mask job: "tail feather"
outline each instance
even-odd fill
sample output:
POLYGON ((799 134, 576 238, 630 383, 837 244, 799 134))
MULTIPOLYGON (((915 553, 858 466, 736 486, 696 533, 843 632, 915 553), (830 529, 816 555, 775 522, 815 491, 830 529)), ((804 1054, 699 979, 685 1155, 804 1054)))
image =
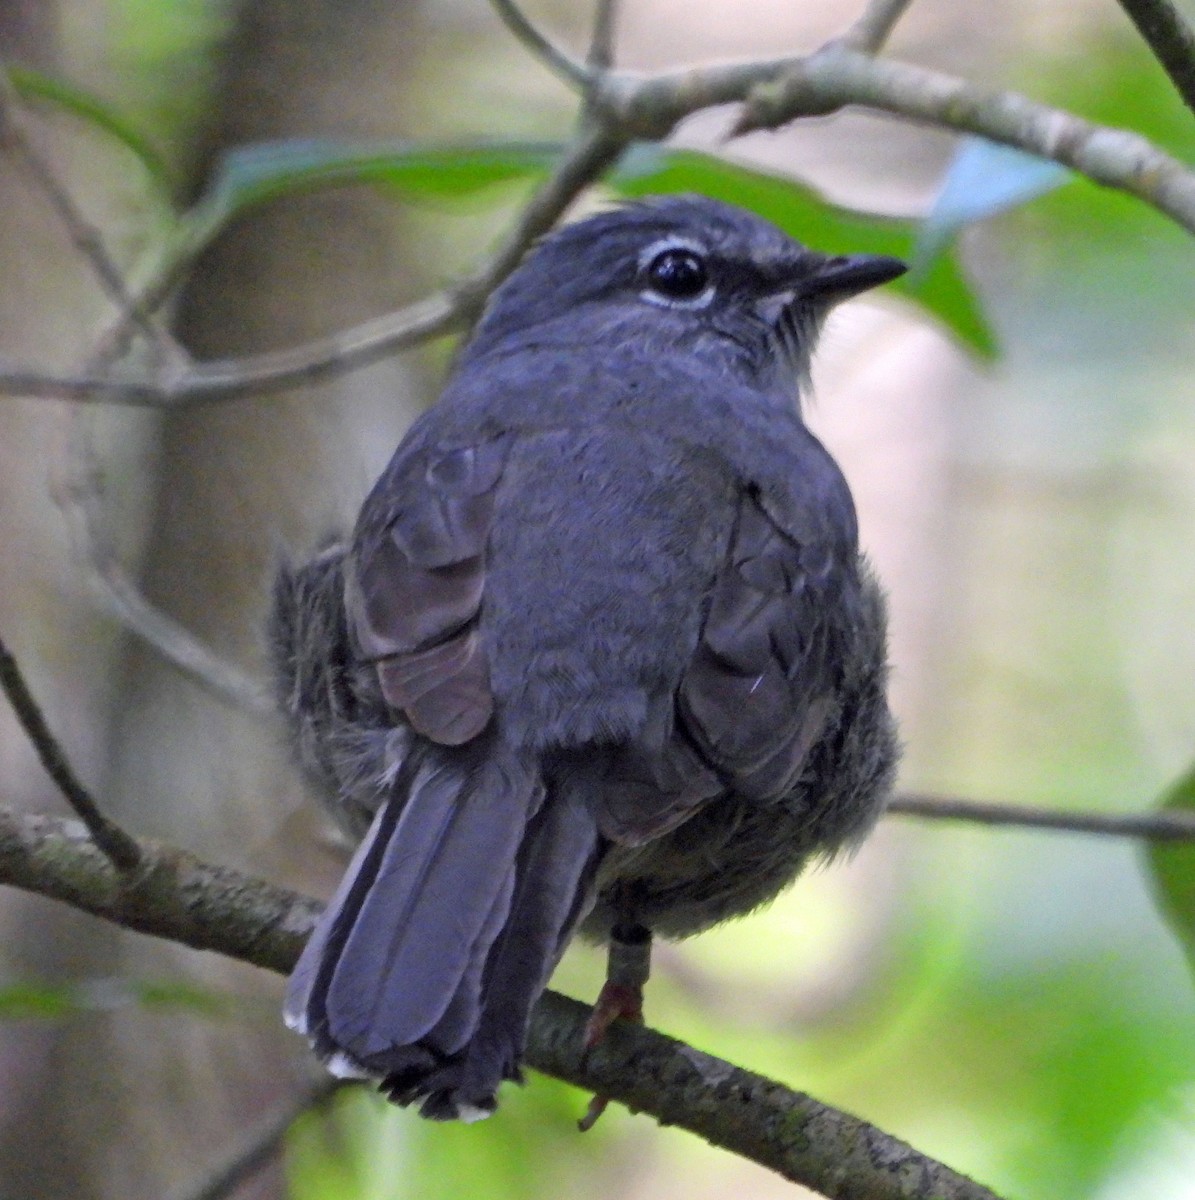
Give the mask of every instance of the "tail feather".
POLYGON ((487 759, 475 767, 470 755, 464 762, 428 762, 403 771, 395 786, 406 802, 396 799, 383 807, 311 938, 292 977, 286 1006, 292 1024, 306 1033, 322 1056, 344 1055, 372 1073, 385 1073, 410 1057, 405 1052, 433 1033, 449 1035, 448 1045, 430 1037, 426 1047, 434 1056, 450 1053, 463 1045, 462 1028, 475 1021, 485 957, 506 916, 521 833, 543 793, 533 777, 516 766, 487 759), (451 1006, 453 1020, 442 1023, 451 1006))
POLYGON ((360 1072, 382 1077, 386 1089, 402 1103, 422 1099, 425 1116, 452 1117, 483 1115, 494 1107, 494 1093, 503 1079, 516 1077, 531 1011, 572 931, 588 907, 600 841, 590 805, 566 791, 545 801, 543 784, 534 773, 491 747, 487 754, 438 754, 404 767, 396 784, 396 799, 382 808, 292 974, 286 1005, 288 1023, 308 1035, 318 1054, 341 1073, 360 1072))
POLYGON ((465 1113, 482 1114, 494 1108, 494 1095, 502 1080, 518 1078, 518 1063, 524 1049, 532 1007, 543 990, 571 934, 592 903, 592 884, 599 856, 600 841, 591 808, 581 798, 567 793, 554 796, 539 809, 527 828, 517 865, 517 878, 506 924, 490 949, 485 968, 482 1016, 463 1053, 419 1080, 401 1079, 404 1100, 423 1098, 423 1116, 450 1120, 465 1113))
POLYGON ((405 806, 384 851, 368 897, 357 914, 329 983, 326 1001, 331 1038, 369 1066, 392 1047, 417 1042, 439 1022, 468 972, 471 960, 489 949, 482 936, 504 891, 531 808, 543 797, 532 777, 515 767, 488 759, 479 770, 467 774, 443 764, 418 771, 405 806))

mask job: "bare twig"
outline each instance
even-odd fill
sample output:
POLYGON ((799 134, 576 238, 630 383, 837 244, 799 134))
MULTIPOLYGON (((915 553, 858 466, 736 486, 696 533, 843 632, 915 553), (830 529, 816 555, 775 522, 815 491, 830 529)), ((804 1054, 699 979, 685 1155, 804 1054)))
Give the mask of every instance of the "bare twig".
POLYGON ((239 669, 219 657, 184 626, 148 601, 125 570, 105 520, 102 472, 93 443, 89 412, 75 411, 63 481, 54 485, 53 494, 64 516, 76 556, 89 569, 91 580, 110 613, 163 657, 218 698, 248 712, 263 716, 273 711, 273 706, 261 687, 239 669))
POLYGON ((225 1200, 258 1172, 280 1155, 286 1136, 294 1122, 305 1113, 324 1104, 345 1085, 341 1080, 325 1079, 309 1087, 274 1116, 269 1118, 223 1163, 196 1187, 179 1193, 179 1200, 225 1200))
POLYGON ((554 73, 575 89, 583 92, 592 84, 593 73, 585 64, 574 59, 554 44, 532 24, 513 0, 491 0, 492 5, 505 25, 519 41, 554 73))
POLYGON ((894 798, 887 808, 890 813, 929 819, 959 821, 1014 828, 1028 828, 1160 841, 1195 841, 1195 813, 1161 812, 1110 814, 1082 811, 1069 811, 1008 804, 989 804, 947 797, 905 794, 894 798))
MULTIPOLYGON (((949 75, 840 48, 828 48, 779 71, 767 81, 747 88, 747 104, 736 132, 773 127, 803 115, 829 112, 854 103, 928 124, 978 135, 1059 162, 1098 183, 1132 194, 1167 215, 1188 231, 1195 232, 1195 173, 1139 135, 1126 131, 1092 124, 1066 112, 1037 103, 1017 93, 986 90, 949 75)), ((709 68, 699 82, 708 95, 721 96, 742 92, 742 77, 735 68, 709 68)), ((671 97, 668 81, 655 82, 666 102, 671 97)))
POLYGON ((911 0, 869 0, 868 6, 860 17, 839 40, 840 45, 865 53, 876 54, 883 48, 900 19, 911 4, 911 0))
POLYGON ((1195 33, 1182 15, 1169 0, 1118 0, 1121 5, 1164 69, 1176 89, 1188 107, 1195 113, 1195 33))
POLYGON ((244 711, 261 716, 272 714, 276 708, 260 685, 236 667, 218 656, 183 625, 149 602, 114 559, 101 562, 93 561, 98 579, 103 584, 103 595, 116 617, 129 629, 136 633, 164 658, 200 686, 224 702, 244 711))
POLYGON ((471 314, 479 313, 484 300, 520 262, 532 242, 550 229, 583 190, 597 179, 622 153, 628 139, 597 124, 582 130, 551 176, 521 211, 512 229, 489 263, 457 289, 457 295, 467 298, 471 314))
POLYGON ((662 138, 686 115, 712 105, 748 100, 739 131, 776 125, 803 115, 826 113, 852 103, 985 137, 1041 155, 1148 203, 1195 233, 1195 174, 1137 134, 1095 125, 1013 93, 988 91, 947 75, 837 47, 806 57, 709 67, 651 76, 615 71, 601 74, 592 94, 599 124, 586 130, 566 165, 566 189, 546 189, 493 266, 457 288, 350 330, 285 351, 148 373, 123 367, 109 374, 51 375, 0 362, 0 393, 170 408, 213 402, 294 387, 350 370, 437 335, 461 328, 477 309, 486 280, 501 278, 524 250, 527 231, 543 232, 543 214, 560 212, 559 198, 580 180, 590 181, 632 137, 662 138))
POLYGON ((175 409, 217 401, 279 391, 338 375, 457 328, 463 319, 459 308, 447 294, 438 294, 408 307, 341 332, 287 350, 197 364, 169 373, 115 367, 111 373, 50 376, 6 367, 0 360, 0 389, 11 394, 140 407, 175 409))
MULTIPOLYGON (((643 1027, 617 1022, 597 1049, 586 1054, 582 1038, 588 1007, 548 992, 535 1008, 527 1055, 528 1065, 692 1132, 836 1200, 996 1200, 992 1193, 866 1122, 643 1027)), ((50 896, 123 926, 282 972, 290 971, 320 907, 304 896, 202 861, 181 850, 142 840, 143 871, 128 885, 72 822, 0 810, 0 881, 50 896)))
POLYGON ((6 72, 0 68, 0 146, 16 159, 43 195, 66 229, 72 243, 91 267, 98 281, 118 308, 122 320, 141 330, 153 343, 169 348, 173 343, 166 333, 130 293, 123 275, 110 256, 98 231, 82 214, 52 168, 35 148, 19 116, 17 95, 6 72))
MULTIPOLYGON (((103 524, 98 479, 88 432, 76 429, 71 441, 75 479, 64 493, 63 506, 79 517, 77 542, 114 614, 189 675, 227 701, 258 712, 271 709, 262 692, 234 668, 222 662, 184 628, 148 603, 123 571, 103 524)), ((35 149, 18 116, 16 95, 5 72, 0 68, 0 138, 5 149, 18 160, 65 227, 71 239, 119 311, 111 329, 91 357, 89 366, 99 371, 126 348, 129 334, 138 329, 176 366, 187 357, 152 312, 166 294, 158 287, 146 289, 146 297, 134 297, 121 271, 109 255, 97 230, 85 219, 52 167, 35 149)))
POLYGON ((586 61, 591 72, 599 72, 609 69, 614 62, 616 33, 619 11, 619 0, 598 0, 596 5, 592 35, 586 61))
POLYGON ((18 720, 47 772, 84 823, 94 843, 121 872, 129 872, 140 864, 140 854, 137 842, 104 814, 92 796, 77 778, 62 747, 51 731, 40 708, 29 689, 17 662, 0 637, 0 685, 8 699, 18 720))
POLYGON ((620 153, 626 141, 591 128, 572 146, 553 175, 522 211, 515 227, 489 263, 451 290, 352 328, 287 350, 183 367, 171 376, 115 368, 112 373, 50 376, 0 366, 0 391, 32 396, 172 409, 283 390, 346 372, 429 339, 461 329, 480 311, 487 295, 516 266, 532 241, 548 229, 583 189, 620 153))

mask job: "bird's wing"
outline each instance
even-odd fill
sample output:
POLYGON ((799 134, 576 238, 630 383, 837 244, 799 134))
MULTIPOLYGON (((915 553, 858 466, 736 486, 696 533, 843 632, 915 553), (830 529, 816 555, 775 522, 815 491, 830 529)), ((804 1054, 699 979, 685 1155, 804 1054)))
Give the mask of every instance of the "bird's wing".
POLYGON ((394 460, 365 507, 346 572, 345 599, 350 630, 363 657, 376 663, 380 685, 389 705, 405 714, 413 729, 442 745, 461 745, 478 735, 487 725, 494 709, 488 667, 476 630, 486 571, 486 548, 494 507, 494 493, 507 457, 508 439, 500 436, 449 448, 418 444, 394 460))
POLYGON ((852 603, 855 566, 849 539, 836 530, 830 514, 804 504, 785 520, 754 488, 740 492, 725 552, 706 596, 708 607, 696 644, 677 688, 674 717, 663 743, 635 743, 611 749, 597 809, 603 834, 612 841, 631 846, 656 838, 686 821, 700 805, 729 790, 748 798, 768 799, 782 795, 796 784, 816 743, 837 718, 841 630, 850 627, 850 615, 841 608, 852 603))
POLYGON ((708 612, 695 652, 681 682, 678 694, 679 722, 709 765, 738 793, 752 798, 782 795, 797 781, 810 751, 835 715, 836 664, 841 658, 835 639, 843 621, 834 608, 847 601, 842 583, 853 569, 833 537, 816 522, 801 535, 787 532, 760 494, 751 489, 742 493, 728 552, 714 582, 708 612))

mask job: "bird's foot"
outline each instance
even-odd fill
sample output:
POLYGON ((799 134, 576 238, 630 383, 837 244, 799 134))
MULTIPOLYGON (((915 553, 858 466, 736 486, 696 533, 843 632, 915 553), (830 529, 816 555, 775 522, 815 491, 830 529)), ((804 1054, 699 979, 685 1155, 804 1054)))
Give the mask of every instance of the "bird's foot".
MULTIPOLYGON (((616 925, 611 933, 607 977, 584 1029, 584 1052, 585 1056, 603 1040, 610 1026, 618 1019, 625 1019, 639 1024, 643 1024, 643 988, 650 974, 651 931, 641 925, 616 925)), ((608 1105, 609 1097, 595 1094, 578 1126, 583 1133, 593 1127, 608 1105)))

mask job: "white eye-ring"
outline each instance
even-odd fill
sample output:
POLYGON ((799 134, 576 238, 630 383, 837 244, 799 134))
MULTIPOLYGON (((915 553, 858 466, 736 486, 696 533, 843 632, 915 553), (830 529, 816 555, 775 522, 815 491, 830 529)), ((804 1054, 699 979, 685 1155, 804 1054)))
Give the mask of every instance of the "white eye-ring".
POLYGON ((649 302, 668 307, 703 308, 713 300, 715 290, 707 263, 707 250, 699 243, 686 239, 670 237, 658 241, 647 247, 640 256, 639 265, 640 275, 646 285, 640 296, 649 302))

